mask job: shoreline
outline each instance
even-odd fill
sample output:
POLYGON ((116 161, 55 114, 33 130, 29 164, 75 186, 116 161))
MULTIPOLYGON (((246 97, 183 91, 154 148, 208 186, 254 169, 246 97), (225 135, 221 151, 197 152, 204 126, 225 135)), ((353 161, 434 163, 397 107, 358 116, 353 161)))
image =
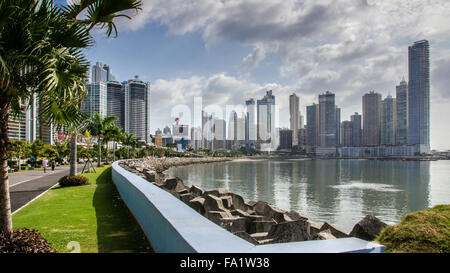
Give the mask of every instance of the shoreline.
MULTIPOLYGON (((347 233, 327 222, 320 224, 313 222, 307 217, 295 210, 285 211, 265 201, 250 201, 246 203, 241 196, 226 189, 204 190, 195 185, 187 187, 180 178, 170 178, 166 172, 169 168, 194 164, 199 164, 223 162, 233 162, 254 161, 248 158, 235 160, 228 158, 149 158, 148 159, 124 161, 120 162, 120 166, 131 172, 136 174, 157 186, 167 191, 208 219, 232 233, 254 244, 282 243, 303 241, 320 240, 354 237, 370 241, 374 239, 387 225, 374 216, 368 215, 354 226, 351 232, 347 233)), ((258 162, 267 159, 257 159, 258 162)))

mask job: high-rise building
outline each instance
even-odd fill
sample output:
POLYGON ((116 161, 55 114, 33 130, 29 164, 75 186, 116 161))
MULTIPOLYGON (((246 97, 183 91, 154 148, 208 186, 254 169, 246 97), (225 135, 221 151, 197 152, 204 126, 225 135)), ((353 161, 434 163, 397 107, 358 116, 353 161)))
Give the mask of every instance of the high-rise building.
POLYGON ((226 149, 226 124, 225 120, 216 117, 213 121, 213 150, 222 150, 226 149))
POLYGON ((91 83, 86 85, 86 97, 82 104, 82 111, 91 116, 96 112, 102 117, 107 117, 107 84, 104 82, 97 82, 95 83, 91 83))
POLYGON ((129 133, 133 133, 140 141, 148 143, 151 142, 150 123, 150 83, 139 80, 137 75, 135 78, 126 82, 123 82, 123 88, 125 96, 124 115, 125 131, 129 133))
POLYGON ((364 95, 362 99, 363 115, 363 146, 380 146, 381 116, 381 94, 372 91, 364 95))
POLYGON ((171 130, 169 126, 166 126, 163 130, 163 135, 168 136, 172 135, 171 134, 171 130))
POLYGON ((384 145, 392 145, 392 146, 396 144, 395 138, 396 134, 396 99, 389 95, 382 101, 381 122, 381 144, 384 145))
POLYGON ((246 115, 246 147, 249 149, 255 149, 255 146, 257 138, 257 111, 256 104, 254 99, 250 99, 246 101, 247 114, 246 115))
POLYGON ((328 91, 326 93, 319 95, 319 147, 324 148, 329 148, 336 147, 337 141, 336 135, 337 131, 337 123, 336 114, 337 112, 335 102, 335 94, 328 91))
POLYGON ((275 98, 272 93, 272 90, 268 90, 262 100, 257 100, 257 129, 258 127, 257 135, 257 139, 262 142, 269 143, 271 142, 272 135, 275 131, 275 98))
POLYGON ((423 146, 429 150, 430 144, 430 61, 429 42, 425 40, 415 42, 412 46, 409 47, 409 74, 408 97, 408 114, 409 118, 408 131, 408 144, 418 144, 423 146))
POLYGON ((319 145, 319 104, 312 104, 314 105, 307 106, 307 117, 306 140, 307 152, 309 153, 313 153, 315 152, 315 148, 319 145))
POLYGON ((212 149, 213 131, 213 117, 204 111, 202 111, 202 146, 203 148, 212 149))
POLYGON ((352 121, 343 121, 341 126, 342 128, 341 127, 342 138, 341 136, 342 146, 345 147, 349 147, 353 146, 353 125, 352 121))
POLYGON ((121 126, 123 129, 125 125, 124 122, 124 108, 125 98, 121 83, 109 81, 107 84, 107 116, 114 116, 118 118, 115 121, 116 126, 121 126))
POLYGON ((362 132, 361 128, 362 120, 361 115, 356 112, 355 113, 355 114, 351 116, 352 128, 352 146, 357 147, 363 146, 362 145, 362 132))
POLYGON ((300 128, 298 131, 299 138, 298 147, 300 151, 305 151, 307 146, 307 132, 305 128, 300 128))
POLYGON ((115 77, 112 73, 110 68, 109 65, 101 63, 102 62, 97 62, 96 65, 92 66, 92 83, 102 82, 115 81, 115 77))
POLYGON ((403 79, 397 87, 396 85, 396 116, 397 120, 396 137, 396 145, 406 145, 408 142, 408 86, 407 82, 403 79))
MULTIPOLYGON (((292 138, 293 146, 297 146, 298 144, 298 131, 300 123, 299 101, 299 97, 294 93, 289 97, 290 113, 290 128, 292 131, 292 138)), ((280 141, 281 143, 281 138, 280 141)))
POLYGON ((336 115, 335 113, 336 121, 336 145, 338 148, 341 144, 341 110, 340 108, 336 106, 336 115))
POLYGON ((291 150, 293 146, 293 131, 288 129, 282 129, 279 131, 280 137, 280 142, 279 149, 284 150, 291 150))

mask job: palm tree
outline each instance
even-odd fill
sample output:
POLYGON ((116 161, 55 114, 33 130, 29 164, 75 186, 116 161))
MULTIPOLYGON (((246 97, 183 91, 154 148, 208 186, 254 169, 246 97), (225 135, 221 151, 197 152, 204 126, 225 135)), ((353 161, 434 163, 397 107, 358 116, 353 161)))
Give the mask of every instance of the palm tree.
POLYGON ((130 156, 130 147, 134 147, 136 145, 137 141, 134 134, 132 133, 130 133, 124 132, 123 137, 122 143, 126 146, 127 146, 127 157, 129 160, 130 156))
POLYGON ((87 124, 86 128, 90 131, 91 135, 95 136, 97 137, 98 155, 98 161, 97 166, 101 168, 101 149, 104 138, 104 137, 107 133, 108 130, 114 126, 114 121, 118 118, 116 117, 101 117, 99 113, 95 112, 94 112, 93 116, 90 118, 87 124))
MULTIPOLYGON (((107 129, 106 127, 105 133, 103 139, 103 141, 106 145, 106 152, 107 158, 106 156, 106 161, 108 164, 108 143, 111 141, 116 142, 114 141, 120 140, 121 135, 122 131, 122 128, 117 126, 113 123, 107 129)), ((115 143, 113 143, 113 146, 114 148, 115 146, 115 143)), ((113 161, 115 161, 115 154, 114 157, 113 161)), ((115 152, 115 148, 114 149, 114 150, 113 154, 115 152)))
POLYGON ((41 111, 40 116, 46 121, 54 124, 58 127, 79 122, 79 116, 80 106, 85 94, 84 81, 89 68, 89 63, 81 50, 94 44, 90 31, 97 26, 105 30, 109 37, 113 32, 118 35, 114 21, 118 17, 129 17, 121 12, 140 9, 142 2, 137 0, 91 0, 71 1, 68 5, 61 7, 56 7, 53 0, 1 0, 0 5, 0 160, 2 165, 0 169, 0 232, 7 231, 12 231, 8 176, 7 172, 8 130, 8 123, 11 113, 16 116, 21 110, 21 105, 32 102, 35 94, 39 99, 41 111))

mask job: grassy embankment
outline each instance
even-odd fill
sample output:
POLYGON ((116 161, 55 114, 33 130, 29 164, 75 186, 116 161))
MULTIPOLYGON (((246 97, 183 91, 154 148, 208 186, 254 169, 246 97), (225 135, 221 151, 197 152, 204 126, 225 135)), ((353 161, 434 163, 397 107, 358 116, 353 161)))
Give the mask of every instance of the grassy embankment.
POLYGON ((121 199, 111 179, 111 167, 96 168, 97 173, 83 174, 89 179, 90 185, 74 187, 61 188, 57 186, 33 202, 13 216, 14 228, 22 228, 37 229, 50 242, 52 247, 60 252, 71 252, 72 249, 67 249, 68 243, 74 241, 80 244, 81 252, 93 253, 132 252, 152 252, 143 232, 121 199))
POLYGON ((450 205, 439 205, 432 208, 422 211, 410 213, 404 216, 401 222, 393 226, 386 227, 378 237, 376 241, 386 246, 386 252, 397 253, 450 253, 450 205))

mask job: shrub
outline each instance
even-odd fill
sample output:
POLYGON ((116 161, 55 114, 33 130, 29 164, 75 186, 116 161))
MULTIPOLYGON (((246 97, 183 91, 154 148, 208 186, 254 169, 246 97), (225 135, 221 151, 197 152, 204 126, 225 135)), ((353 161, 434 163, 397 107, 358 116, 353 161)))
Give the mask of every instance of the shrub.
POLYGON ((48 241, 42 237, 40 233, 36 230, 22 229, 17 229, 12 232, 0 232, 0 253, 54 253, 57 251, 52 249, 48 241))
POLYGON ((65 176, 61 178, 60 177, 59 184, 62 187, 78 186, 85 185, 89 185, 88 178, 87 178, 83 176, 65 176))

